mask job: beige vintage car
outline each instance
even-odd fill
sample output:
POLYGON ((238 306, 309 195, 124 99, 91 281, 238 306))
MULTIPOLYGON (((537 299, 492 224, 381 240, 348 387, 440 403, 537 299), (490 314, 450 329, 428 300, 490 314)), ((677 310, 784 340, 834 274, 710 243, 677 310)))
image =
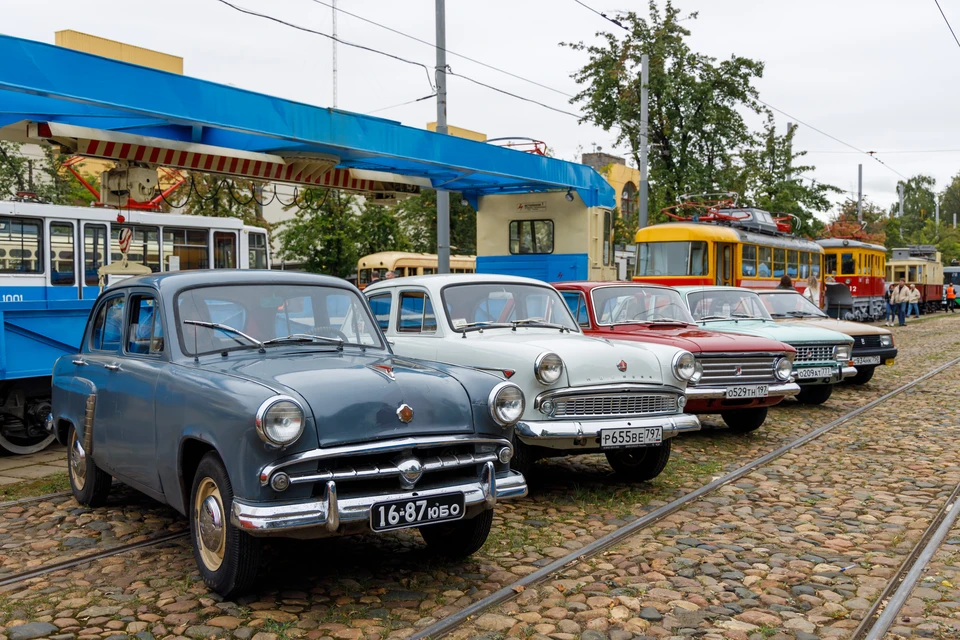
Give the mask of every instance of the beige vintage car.
POLYGON ((886 329, 862 323, 838 320, 830 317, 797 291, 784 289, 757 290, 770 315, 777 321, 826 328, 848 335, 853 338, 852 360, 858 374, 846 380, 852 384, 865 384, 871 379, 877 366, 894 364, 897 353, 892 332, 886 329))

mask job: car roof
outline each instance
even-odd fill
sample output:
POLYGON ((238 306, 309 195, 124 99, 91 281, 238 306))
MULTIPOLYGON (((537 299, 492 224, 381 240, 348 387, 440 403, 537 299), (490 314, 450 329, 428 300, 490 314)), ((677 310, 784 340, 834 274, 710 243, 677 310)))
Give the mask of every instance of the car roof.
POLYGON ((684 294, 695 292, 714 291, 727 291, 731 290, 742 291, 753 293, 757 293, 754 289, 743 287, 724 286, 712 285, 706 285, 704 286, 679 286, 673 288, 684 294))
POLYGON ((164 291, 172 291, 204 285, 256 284, 296 284, 336 286, 346 288, 355 288, 348 281, 336 277, 299 272, 271 270, 227 269, 200 269, 194 270, 149 274, 127 278, 107 288, 111 291, 132 287, 144 286, 164 291))
POLYGON ((560 282, 550 283, 557 288, 575 288, 585 290, 591 290, 604 287, 621 286, 666 289, 672 289, 671 287, 654 283, 650 283, 629 281, 564 281, 560 282))
POLYGON ((551 286, 547 283, 538 279, 516 276, 493 274, 469 273, 471 274, 436 274, 400 277, 387 280, 380 280, 367 286, 366 291, 397 286, 420 285, 441 288, 449 284, 505 282, 543 286, 551 286))

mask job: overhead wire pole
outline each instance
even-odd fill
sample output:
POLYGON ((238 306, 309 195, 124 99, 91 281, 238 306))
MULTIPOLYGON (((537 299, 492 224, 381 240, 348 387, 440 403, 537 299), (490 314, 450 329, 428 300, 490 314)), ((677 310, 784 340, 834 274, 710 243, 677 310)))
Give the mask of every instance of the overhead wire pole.
POLYGON ((640 164, 639 171, 640 171, 638 227, 642 229, 648 225, 648 192, 649 188, 648 171, 648 105, 649 93, 648 89, 649 79, 649 54, 642 54, 641 61, 640 122, 640 164))
MULTIPOLYGON (((436 0, 436 57, 437 133, 442 134, 448 134, 447 119, 446 55, 445 30, 445 0, 436 0)), ((438 273, 447 275, 450 271, 450 206, 449 191, 437 189, 437 241, 438 273)))
POLYGON ((857 214, 857 218, 858 222, 863 223, 862 204, 863 197, 862 180, 862 173, 863 165, 858 163, 858 191, 857 214))
POLYGON ((332 89, 332 104, 333 108, 337 108, 338 104, 338 77, 337 40, 337 0, 332 0, 332 89))

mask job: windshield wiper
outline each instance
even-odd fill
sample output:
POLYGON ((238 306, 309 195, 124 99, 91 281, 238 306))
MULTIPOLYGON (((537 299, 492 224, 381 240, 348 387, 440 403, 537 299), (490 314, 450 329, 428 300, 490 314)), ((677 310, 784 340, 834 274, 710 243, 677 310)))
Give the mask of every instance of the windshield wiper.
POLYGON ((802 311, 793 310, 787 312, 788 315, 796 317, 819 317, 815 314, 810 313, 802 311))
POLYGON ((342 339, 310 334, 296 333, 286 336, 270 339, 264 342, 263 345, 269 345, 283 343, 303 343, 307 342, 311 343, 318 342, 329 343, 337 345, 338 350, 343 351, 344 342, 342 339))
POLYGON ((238 335, 246 339, 257 346, 260 353, 265 353, 264 343, 249 335, 233 327, 214 322, 194 320, 184 320, 183 323, 219 330, 238 335))
POLYGON ((737 318, 741 318, 754 319, 755 317, 750 314, 746 314, 734 313, 730 317, 737 318))
POLYGON ((474 322, 467 323, 455 328, 455 330, 461 331, 464 338, 467 332, 472 331, 478 331, 482 333, 483 330, 487 328, 511 328, 513 325, 509 323, 494 322, 486 321, 480 321, 474 322))
POLYGON ((699 321, 718 320, 726 320, 731 318, 729 316, 715 315, 702 316, 704 317, 699 318, 699 321))
POLYGON ((527 318, 525 319, 520 319, 512 321, 513 330, 515 331, 518 326, 536 326, 559 329, 561 333, 565 330, 569 333, 570 329, 564 325, 547 322, 538 318, 527 318))

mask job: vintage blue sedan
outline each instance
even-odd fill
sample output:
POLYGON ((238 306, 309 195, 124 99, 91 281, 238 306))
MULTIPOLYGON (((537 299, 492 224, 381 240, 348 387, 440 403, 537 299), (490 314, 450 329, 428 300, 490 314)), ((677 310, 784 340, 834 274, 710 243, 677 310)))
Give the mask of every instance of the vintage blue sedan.
POLYGON ((249 587, 258 569, 259 541, 264 536, 320 537, 417 527, 426 543, 443 556, 465 556, 479 549, 488 535, 496 501, 527 495, 524 476, 510 469, 512 428, 524 411, 525 399, 519 387, 482 371, 394 356, 358 289, 340 279, 304 274, 246 271, 191 271, 130 278, 105 290, 92 309, 79 355, 60 358, 54 369, 51 428, 68 449, 69 477, 76 500, 88 506, 103 505, 114 478, 188 515, 196 562, 207 585, 226 597, 249 587))

